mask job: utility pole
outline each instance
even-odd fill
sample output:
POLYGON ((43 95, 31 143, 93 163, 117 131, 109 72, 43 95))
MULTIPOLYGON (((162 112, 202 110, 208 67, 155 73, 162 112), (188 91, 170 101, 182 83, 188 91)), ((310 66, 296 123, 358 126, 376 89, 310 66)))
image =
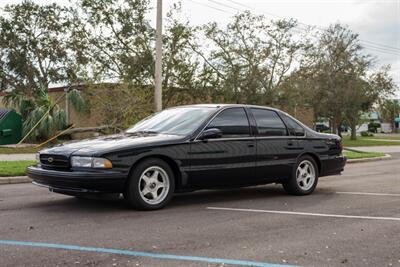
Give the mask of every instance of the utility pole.
POLYGON ((70 118, 69 109, 69 104, 68 93, 70 89, 70 86, 68 86, 64 88, 65 100, 65 107, 66 121, 66 125, 69 125, 70 118))
POLYGON ((155 89, 154 100, 156 112, 162 110, 162 0, 157 0, 157 6, 156 29, 156 50, 155 73, 154 77, 155 81, 155 89))

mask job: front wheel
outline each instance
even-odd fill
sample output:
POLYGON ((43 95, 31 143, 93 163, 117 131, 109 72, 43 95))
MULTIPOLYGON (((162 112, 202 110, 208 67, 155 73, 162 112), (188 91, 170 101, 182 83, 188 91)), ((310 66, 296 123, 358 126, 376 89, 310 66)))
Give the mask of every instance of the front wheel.
POLYGON ((283 186, 286 192, 293 195, 307 195, 312 193, 315 189, 317 185, 318 181, 318 168, 316 164, 314 159, 310 156, 302 156, 297 162, 290 179, 282 183, 283 186))
POLYGON ((134 207, 141 210, 155 210, 164 207, 171 199, 175 188, 174 177, 173 173, 169 165, 162 160, 156 158, 144 160, 136 166, 131 175, 125 192, 124 197, 129 204, 134 207))

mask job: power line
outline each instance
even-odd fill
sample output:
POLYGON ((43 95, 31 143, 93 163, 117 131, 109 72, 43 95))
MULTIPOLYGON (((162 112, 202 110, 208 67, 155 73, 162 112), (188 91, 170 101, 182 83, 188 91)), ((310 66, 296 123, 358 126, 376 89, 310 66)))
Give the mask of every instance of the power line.
MULTIPOLYGON (((385 47, 389 49, 400 50, 400 48, 398 48, 394 47, 381 44, 378 45, 384 47, 385 47)), ((372 41, 363 40, 361 39, 363 42, 373 44, 377 44, 379 43, 370 42, 372 41)))
POLYGON ((242 10, 238 9, 228 5, 218 2, 214 0, 208 0, 208 1, 218 5, 221 6, 233 9, 237 11, 242 12, 242 10))
POLYGON ((213 9, 218 11, 232 15, 233 13, 229 11, 224 10, 217 7, 212 6, 207 4, 201 3, 193 0, 189 0, 189 1, 194 3, 200 5, 213 9))
POLYGON ((253 8, 249 6, 241 3, 237 1, 231 0, 225 0, 227 1, 246 8, 252 9, 253 8))
MULTIPOLYGON (((391 55, 400 56, 397 52, 400 52, 400 48, 398 51, 394 48, 389 46, 385 47, 379 47, 379 44, 375 45, 371 45, 375 43, 374 42, 362 40, 360 38, 360 42, 367 43, 370 44, 363 44, 363 48, 372 51, 391 55)), ((221 8, 202 3, 192 0, 188 0, 194 3, 219 11, 227 14, 234 15, 235 13, 225 10, 221 8)), ((245 11, 245 10, 234 7, 227 4, 221 3, 215 0, 208 0, 208 1, 223 7, 232 9, 241 12, 245 11)), ((327 31, 327 29, 314 25, 307 24, 297 21, 298 24, 313 28, 318 29, 322 31, 327 31)), ((258 11, 251 7, 238 2, 233 0, 224 0, 235 4, 258 12, 258 11)), ((263 11, 261 14, 266 14, 273 17, 282 19, 286 19, 286 18, 275 14, 263 11)), ((304 32, 308 30, 297 25, 296 28, 304 32)), ((311 36, 317 37, 315 34, 311 36)))
POLYGON ((368 46, 364 44, 363 43, 362 47, 368 50, 375 51, 375 52, 379 52, 392 55, 399 56, 400 58, 400 53, 399 53, 392 51, 388 51, 381 48, 374 47, 368 46))
MULTIPOLYGON (((396 53, 400 52, 400 50, 396 50, 387 48, 383 48, 379 46, 374 45, 367 43, 366 45, 370 46, 369 47, 381 49, 385 49, 387 51, 391 51, 396 53)), ((365 41, 364 43, 366 43, 365 41)))
MULTIPOLYGON (((368 46, 372 47, 374 46, 378 48, 386 50, 390 52, 400 52, 400 48, 386 45, 370 41, 369 40, 359 39, 361 43, 362 42, 370 44, 368 46)), ((245 5, 237 1, 231 0, 224 0, 237 5, 238 5, 254 11, 259 12, 259 11, 252 7, 247 5, 245 5)), ((312 25, 297 21, 299 25, 300 24, 309 27, 311 27, 319 29, 323 31, 327 30, 323 28, 316 25, 312 25)), ((286 18, 272 13, 262 11, 261 13, 270 15, 271 16, 285 19, 286 18)), ((213 3, 217 1, 213 0, 213 3)), ((237 8, 231 7, 232 8, 236 9, 237 8)), ((245 10, 241 10, 239 11, 243 11, 245 10)), ((303 30, 305 29, 299 28, 303 30)))

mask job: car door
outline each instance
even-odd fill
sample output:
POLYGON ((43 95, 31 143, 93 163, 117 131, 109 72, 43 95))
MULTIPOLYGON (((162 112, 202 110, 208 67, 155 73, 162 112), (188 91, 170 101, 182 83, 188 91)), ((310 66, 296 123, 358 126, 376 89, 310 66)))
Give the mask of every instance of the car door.
POLYGON ((298 142, 295 136, 290 136, 285 124, 276 111, 267 109, 257 108, 250 108, 251 112, 257 126, 256 141, 257 150, 256 163, 256 179, 263 181, 274 181, 278 179, 288 178, 291 174, 293 165, 295 164, 299 149, 298 142))
POLYGON ((233 107, 224 109, 210 121, 210 122, 203 130, 218 128, 223 134, 217 138, 201 140, 196 139, 191 143, 190 152, 190 165, 189 182, 194 187, 204 187, 228 185, 236 185, 251 184, 255 177, 255 156, 256 152, 255 139, 251 132, 247 113, 243 107, 233 107))

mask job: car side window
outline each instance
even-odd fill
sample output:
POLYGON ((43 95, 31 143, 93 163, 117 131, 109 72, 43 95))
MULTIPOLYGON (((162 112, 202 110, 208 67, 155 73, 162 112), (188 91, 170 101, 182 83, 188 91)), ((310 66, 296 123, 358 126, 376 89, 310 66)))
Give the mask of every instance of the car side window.
POLYGON ((259 136, 286 136, 287 134, 287 130, 285 125, 281 119, 275 111, 264 109, 252 108, 251 110, 253 114, 256 121, 259 136))
POLYGON ((222 138, 243 137, 250 136, 250 128, 248 119, 244 109, 242 108, 230 108, 223 111, 216 116, 209 124, 206 129, 216 128, 222 130, 222 138))
POLYGON ((290 135, 295 136, 304 136, 305 134, 305 129, 298 123, 287 115, 283 114, 282 117, 288 128, 290 135))

